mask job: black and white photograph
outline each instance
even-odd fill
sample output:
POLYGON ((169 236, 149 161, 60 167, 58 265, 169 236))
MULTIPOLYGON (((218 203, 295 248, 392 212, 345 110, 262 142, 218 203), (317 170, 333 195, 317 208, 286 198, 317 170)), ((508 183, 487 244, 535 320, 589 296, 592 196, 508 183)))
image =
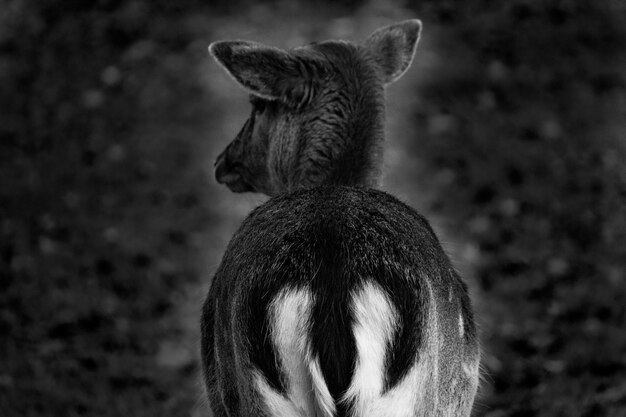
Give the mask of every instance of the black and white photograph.
POLYGON ((626 417, 626 0, 334 0, 0 0, 0 417, 626 417))

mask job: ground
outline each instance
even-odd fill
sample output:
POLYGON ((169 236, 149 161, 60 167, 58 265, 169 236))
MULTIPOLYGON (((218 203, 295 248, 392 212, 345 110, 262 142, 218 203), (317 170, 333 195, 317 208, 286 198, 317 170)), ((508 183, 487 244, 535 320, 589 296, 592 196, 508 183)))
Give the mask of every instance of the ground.
POLYGON ((286 47, 329 38, 362 39, 377 27, 401 19, 420 17, 425 25, 415 62, 405 77, 389 87, 385 188, 429 217, 454 262, 471 287, 482 337, 484 378, 475 409, 475 416, 626 416, 626 163, 626 8, 618 1, 425 1, 414 3, 345 1, 331 3, 224 1, 130 1, 8 0, 0 8, 0 358, 0 416, 209 416, 199 374, 199 311, 213 273, 232 234, 250 209, 265 200, 257 195, 233 195, 212 180, 212 160, 235 135, 248 113, 247 98, 207 55, 207 45, 215 39, 244 38, 286 47))

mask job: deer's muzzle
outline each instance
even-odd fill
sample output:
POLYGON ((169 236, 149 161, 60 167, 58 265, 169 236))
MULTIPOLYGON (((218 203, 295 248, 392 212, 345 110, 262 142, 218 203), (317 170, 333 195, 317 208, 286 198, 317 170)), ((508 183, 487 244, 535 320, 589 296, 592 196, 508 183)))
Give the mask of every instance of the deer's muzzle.
POLYGON ((244 180, 241 170, 243 169, 238 163, 231 163, 228 155, 230 146, 229 146, 218 156, 214 164, 215 170, 215 178, 218 183, 226 185, 231 191, 240 193, 245 192, 254 191, 253 187, 244 180))
POLYGON ((226 185, 232 192, 241 192, 254 191, 254 189, 245 179, 245 169, 244 148, 250 140, 254 127, 254 113, 248 119, 236 137, 217 158, 214 165, 215 169, 215 177, 218 183, 226 185))

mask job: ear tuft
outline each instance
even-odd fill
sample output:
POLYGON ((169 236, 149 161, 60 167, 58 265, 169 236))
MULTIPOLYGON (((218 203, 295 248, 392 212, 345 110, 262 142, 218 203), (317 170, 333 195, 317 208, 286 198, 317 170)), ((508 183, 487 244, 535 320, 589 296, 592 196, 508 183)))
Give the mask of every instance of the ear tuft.
POLYGON ((422 27, 421 21, 417 19, 413 19, 396 23, 379 29, 372 33, 365 41, 365 46, 369 51, 381 69, 383 74, 383 81, 387 84, 395 81, 403 75, 412 62, 420 36, 422 27))

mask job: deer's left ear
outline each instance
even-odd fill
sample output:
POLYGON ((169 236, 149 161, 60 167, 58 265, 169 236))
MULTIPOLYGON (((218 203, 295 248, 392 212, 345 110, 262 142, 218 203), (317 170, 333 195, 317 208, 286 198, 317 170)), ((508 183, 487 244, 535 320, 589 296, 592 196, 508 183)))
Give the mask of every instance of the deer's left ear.
POLYGON ((298 104, 308 84, 307 76, 303 72, 301 63, 286 51, 257 43, 246 41, 216 41, 209 46, 209 51, 216 61, 246 90, 250 93, 265 99, 274 100, 280 100, 289 104, 298 104))
POLYGON ((417 19, 404 21, 380 28, 371 34, 366 40, 364 45, 369 51, 379 66, 382 70, 384 83, 387 84, 395 81, 403 75, 410 65, 414 56, 417 44, 419 40, 422 26, 421 21, 417 19))

